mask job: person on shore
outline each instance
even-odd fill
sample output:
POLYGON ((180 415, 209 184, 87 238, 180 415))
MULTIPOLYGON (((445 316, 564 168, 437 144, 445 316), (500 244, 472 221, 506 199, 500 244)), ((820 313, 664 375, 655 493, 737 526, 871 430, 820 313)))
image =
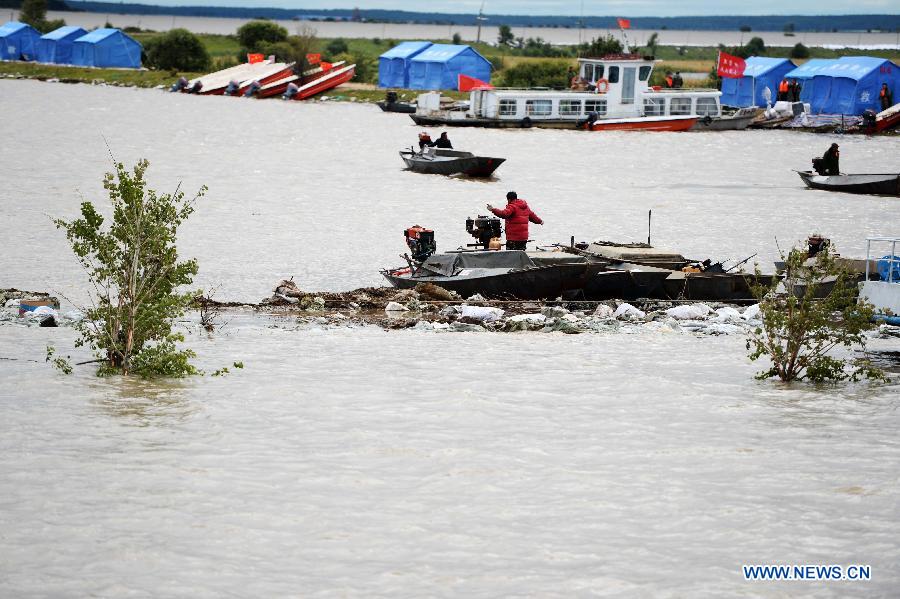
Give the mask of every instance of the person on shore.
POLYGON ((442 132, 438 139, 433 144, 435 148, 452 149, 453 147, 451 141, 449 140, 447 132, 442 132))
POLYGON ((424 150, 425 147, 430 147, 435 145, 430 136, 427 132, 423 131, 418 135, 418 141, 420 152, 424 150))
POLYGON ((797 102, 801 101, 800 96, 801 96, 802 86, 797 79, 793 79, 790 84, 790 93, 792 102, 797 102))
POLYGON ((839 146, 837 143, 833 143, 825 153, 822 158, 822 164, 825 175, 832 176, 836 176, 840 174, 839 167, 839 155, 840 157, 839 146))
POLYGON ((684 84, 683 78, 682 77, 680 73, 680 71, 679 71, 677 72, 676 72, 673 78, 673 87, 676 88, 682 88, 684 84))
POLYGON ((783 78, 779 85, 778 90, 777 101, 789 101, 790 85, 787 79, 783 78))
POLYGON ((666 73, 664 81, 665 81, 665 88, 670 89, 674 87, 674 79, 673 75, 671 71, 666 72, 666 73))
POLYGON ((487 209, 497 216, 506 220, 506 249, 511 250, 525 250, 529 235, 529 221, 543 226, 543 221, 530 209, 526 201, 518 198, 516 192, 511 191, 506 194, 507 204, 504 209, 494 208, 491 204, 487 204, 487 209))
POLYGON ((888 88, 887 83, 883 83, 879 94, 881 109, 882 111, 886 110, 894 105, 893 95, 890 89, 888 88))

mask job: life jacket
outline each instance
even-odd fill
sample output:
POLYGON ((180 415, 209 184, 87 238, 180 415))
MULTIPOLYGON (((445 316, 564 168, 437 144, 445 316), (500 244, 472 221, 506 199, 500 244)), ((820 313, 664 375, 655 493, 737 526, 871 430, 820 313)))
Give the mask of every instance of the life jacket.
POLYGON ((789 83, 785 80, 784 80, 780 83, 779 88, 779 92, 785 92, 789 91, 789 83))
POLYGON ((665 80, 667 87, 672 88, 673 86, 673 78, 668 76, 664 78, 666 79, 665 80))
POLYGON ((887 89, 883 88, 880 91, 880 97, 886 97, 887 93, 887 89))

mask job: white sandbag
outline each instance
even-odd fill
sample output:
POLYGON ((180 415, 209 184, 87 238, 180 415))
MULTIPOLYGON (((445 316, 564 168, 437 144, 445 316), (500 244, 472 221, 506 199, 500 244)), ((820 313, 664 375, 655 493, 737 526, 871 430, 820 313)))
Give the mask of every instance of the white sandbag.
POLYGON ((401 304, 393 301, 391 301, 386 305, 385 310, 387 312, 400 312, 409 311, 408 308, 401 304))
POLYGON ((613 314, 614 318, 644 318, 646 313, 627 303, 623 303, 617 308, 613 314))
POLYGON ((604 304, 598 305, 592 316, 603 319, 608 319, 613 317, 614 313, 613 308, 608 305, 604 304))
POLYGON ((534 323, 538 324, 546 321, 546 317, 542 314, 522 314, 513 316, 508 320, 515 322, 520 322, 525 321, 530 323, 534 323))
POLYGON ((750 306, 745 309, 741 316, 745 320, 756 320, 760 318, 760 308, 759 304, 755 304, 750 306))
POLYGON ((498 320, 503 317, 504 311, 499 308, 476 306, 463 305, 462 307, 461 316, 470 318, 484 322, 492 322, 498 320))
POLYGON ((667 309, 666 314, 671 317, 680 320, 697 320, 702 319, 709 315, 712 311, 710 307, 702 303, 700 304, 682 305, 667 309))
POLYGON ((716 315, 715 320, 719 322, 738 321, 741 319, 741 313, 734 308, 726 306, 716 309, 716 315))

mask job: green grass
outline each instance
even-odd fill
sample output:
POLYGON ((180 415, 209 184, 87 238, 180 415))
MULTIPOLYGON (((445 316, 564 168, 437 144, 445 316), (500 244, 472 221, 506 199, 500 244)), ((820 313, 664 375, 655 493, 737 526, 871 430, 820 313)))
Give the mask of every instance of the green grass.
MULTIPOLYGON (((0 62, 0 74, 8 76, 43 80, 55 78, 67 83, 82 83, 102 82, 127 86, 146 87, 152 88, 161 85, 172 85, 181 74, 175 74, 165 71, 150 71, 123 69, 99 69, 58 65, 51 65, 17 62, 0 62)), ((184 77, 192 78, 201 74, 195 73, 183 73, 184 77)))

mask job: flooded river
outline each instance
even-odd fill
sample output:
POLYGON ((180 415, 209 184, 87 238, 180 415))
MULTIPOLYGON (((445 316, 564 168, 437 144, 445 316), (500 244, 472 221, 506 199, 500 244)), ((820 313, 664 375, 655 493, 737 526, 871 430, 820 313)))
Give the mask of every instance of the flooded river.
MULTIPOLYGON (((741 335, 706 337, 656 330, 578 335, 422 332, 299 324, 289 319, 236 313, 223 330, 209 337, 190 320, 180 325, 207 373, 241 359, 246 367, 229 375, 163 383, 96 379, 85 366, 64 378, 43 363, 47 343, 85 360, 87 353, 71 350, 72 330, 0 325, 0 596, 501 596, 742 596, 891 597, 900 583, 899 394, 896 387, 780 385, 755 381, 741 335), (741 565, 766 564, 870 564, 871 581, 745 582, 741 565)), ((414 142, 418 130, 406 116, 382 114, 375 106, 190 97, 153 91, 0 80, 0 107, 7 139, 0 146, 0 287, 50 290, 81 302, 87 284, 49 216, 75 216, 81 196, 100 202, 109 149, 123 162, 148 157, 151 183, 157 190, 211 188, 182 233, 182 252, 200 260, 199 285, 218 286, 221 299, 259 300, 282 278, 293 275, 301 288, 342 290, 380 283, 377 267, 397 264, 405 225, 434 227, 441 249, 465 244, 464 220, 514 188, 547 223, 532 234, 543 242, 599 238, 645 240, 648 210, 653 209, 652 240, 692 256, 742 259, 756 252, 766 270, 778 252, 815 231, 830 236, 843 254, 860 256, 866 236, 897 233, 896 200, 806 191, 794 172, 838 140, 844 171, 896 171, 900 139, 826 136, 768 131, 682 134, 450 130, 455 146, 509 159, 491 182, 456 180, 404 172, 397 150, 414 142)), ((899 349, 896 340, 875 340, 875 349, 899 349)))

